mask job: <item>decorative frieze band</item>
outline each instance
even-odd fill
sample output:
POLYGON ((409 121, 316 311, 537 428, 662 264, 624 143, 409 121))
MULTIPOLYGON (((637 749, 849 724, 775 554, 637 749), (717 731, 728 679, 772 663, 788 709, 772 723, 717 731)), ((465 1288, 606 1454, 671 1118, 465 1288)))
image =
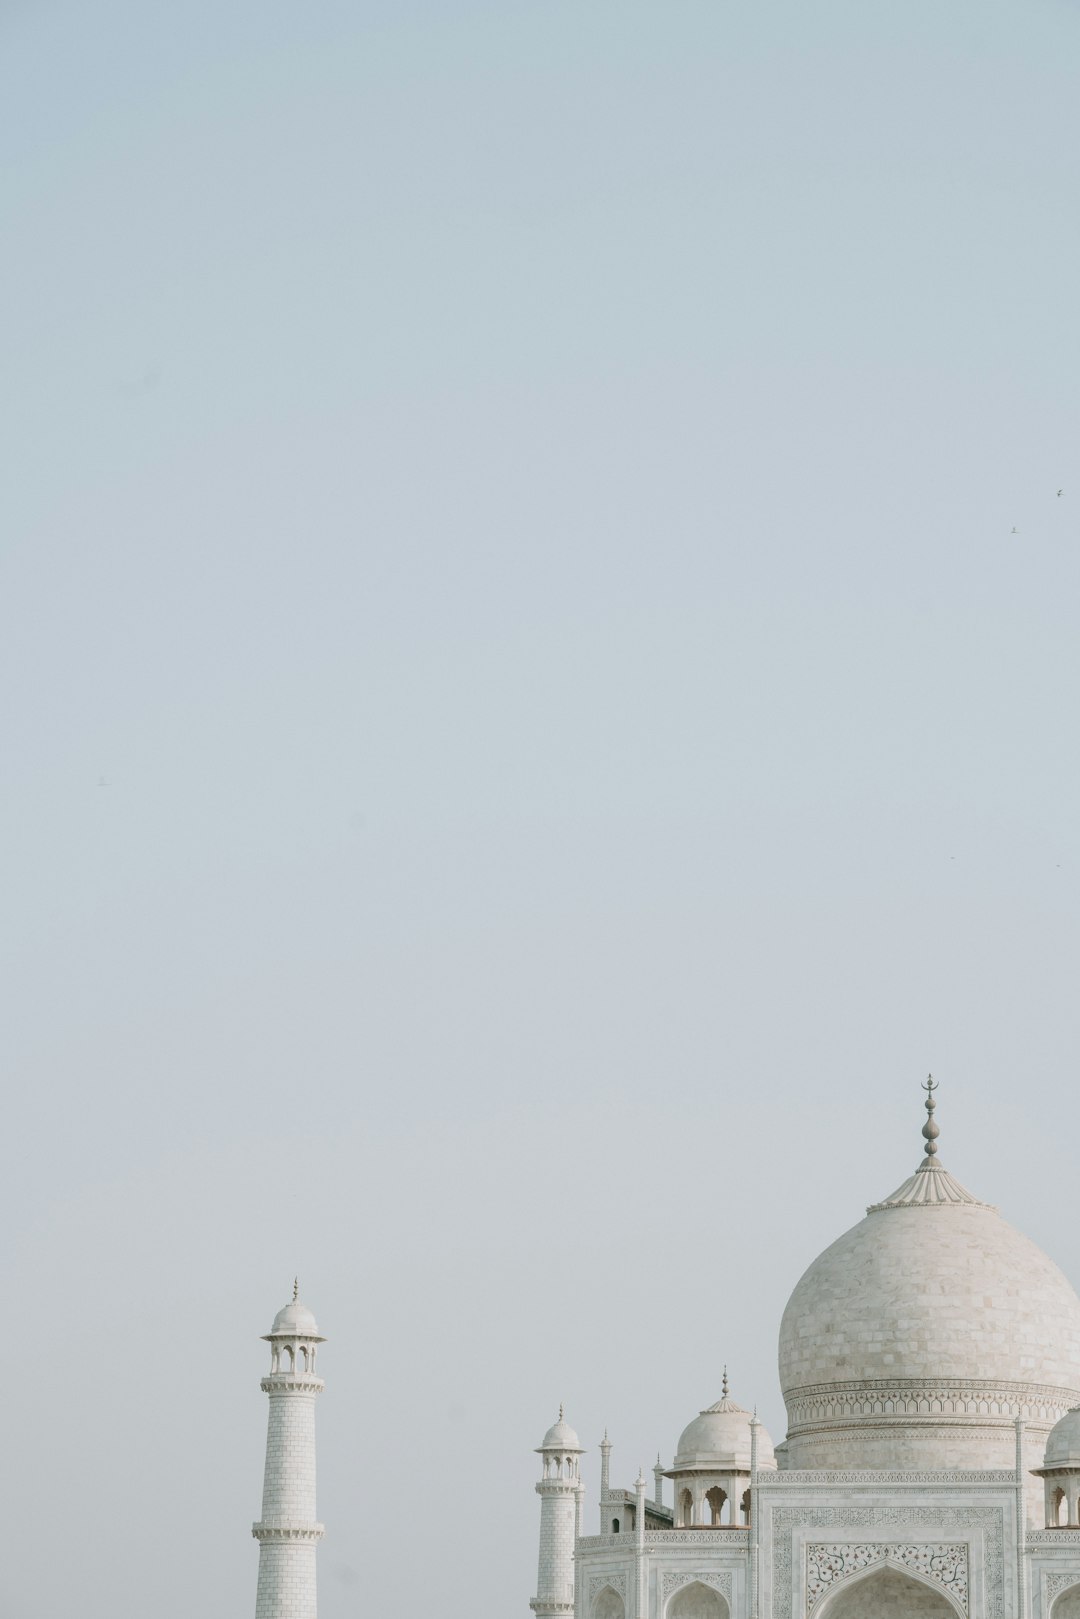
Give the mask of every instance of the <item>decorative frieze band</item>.
POLYGON ((272 1373, 261 1379, 260 1387, 264 1393, 275 1394, 312 1395, 320 1392, 326 1387, 322 1379, 308 1375, 276 1374, 272 1373))
POLYGON ((748 1543, 748 1532, 745 1528, 737 1529, 721 1526, 712 1529, 706 1528, 675 1530, 646 1530, 644 1538, 647 1545, 664 1547, 669 1550, 687 1544, 704 1544, 716 1551, 730 1547, 744 1549, 748 1543))
MULTIPOLYGON (((748 1531, 744 1528, 717 1527, 711 1528, 645 1530, 644 1539, 647 1546, 661 1546, 668 1550, 698 1544, 705 1544, 715 1551, 734 1547, 744 1551, 748 1543, 748 1531)), ((578 1553, 584 1553, 621 1547, 632 1550, 635 1538, 633 1532, 581 1537, 577 1543, 578 1553)))
POLYGON ((812 1430, 814 1426, 846 1418, 923 1419, 952 1415, 981 1416, 1006 1422, 1022 1416, 1025 1420, 1052 1422, 1080 1401, 1080 1390, 1066 1390, 1043 1385, 906 1381, 869 1381, 848 1385, 838 1384, 812 1385, 785 1394, 791 1435, 812 1430))
POLYGON ((325 1531, 322 1524, 306 1525, 271 1525, 255 1522, 252 1527, 252 1536, 261 1542, 315 1542, 323 1538, 325 1531))
POLYGON ((882 1563, 890 1563, 910 1570, 946 1589, 967 1613, 968 1609, 968 1557, 966 1544, 868 1542, 864 1543, 817 1543, 807 1545, 807 1612, 811 1615, 822 1598, 839 1583, 882 1563))
POLYGON ((1014 1469, 974 1470, 953 1470, 906 1472, 891 1470, 763 1470, 758 1476, 758 1489, 769 1489, 813 1485, 826 1489, 837 1485, 947 1487, 1014 1487, 1017 1480, 1014 1469))

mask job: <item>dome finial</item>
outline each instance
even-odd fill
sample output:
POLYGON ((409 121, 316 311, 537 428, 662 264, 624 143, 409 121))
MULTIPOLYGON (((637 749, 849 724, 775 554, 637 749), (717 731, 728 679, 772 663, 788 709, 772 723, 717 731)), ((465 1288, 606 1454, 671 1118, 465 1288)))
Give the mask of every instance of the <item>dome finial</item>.
POLYGON ((560 1401, 559 1414, 558 1420, 561 1422, 564 1420, 564 1403, 560 1401))
POLYGON ((294 1277, 292 1299, 294 1303, 298 1302, 298 1277, 294 1277))
POLYGON ((936 1104, 932 1093, 939 1087, 933 1080, 932 1075, 928 1075, 928 1079, 921 1087, 928 1093, 925 1105, 927 1113, 927 1120, 922 1129, 922 1134, 926 1142, 926 1166, 937 1153, 936 1140, 940 1132, 933 1116, 936 1104))
POLYGON ((729 1394, 729 1387, 727 1367, 725 1363, 723 1368, 722 1383, 722 1398, 726 1399, 729 1394))

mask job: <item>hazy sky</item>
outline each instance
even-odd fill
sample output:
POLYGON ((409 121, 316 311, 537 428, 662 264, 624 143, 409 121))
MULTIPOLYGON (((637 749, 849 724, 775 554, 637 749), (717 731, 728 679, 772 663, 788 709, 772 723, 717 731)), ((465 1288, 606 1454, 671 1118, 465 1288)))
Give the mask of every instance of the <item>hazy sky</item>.
POLYGON ((606 1423, 623 1485, 720 1392, 721 1365, 780 1440, 775 1331, 804 1265, 919 1162, 922 1077, 938 1076, 942 1161, 1080 1278, 1077 1216, 1080 578, 1080 9, 1075 0, 508 1, 258 0, 0 3, 3 236, 2 748, 7 1395, 0 1434, 0 1610, 7 1619, 186 1619, 254 1611, 268 1328, 296 1273, 327 1337, 320 1410, 321 1615, 526 1615, 537 1568, 536 1446, 562 1398, 584 1441, 594 1530, 597 1442, 606 1423))

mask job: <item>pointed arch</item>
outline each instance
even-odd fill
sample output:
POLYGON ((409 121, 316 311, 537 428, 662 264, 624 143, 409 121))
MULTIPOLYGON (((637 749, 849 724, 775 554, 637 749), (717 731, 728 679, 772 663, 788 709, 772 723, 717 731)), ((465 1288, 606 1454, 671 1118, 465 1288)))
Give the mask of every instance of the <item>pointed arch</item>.
POLYGON ((1053 1602, 1050 1609, 1050 1619, 1080 1619, 1080 1580, 1078 1583, 1061 1592, 1053 1602))
POLYGON ((879 1610, 892 1611, 886 1607, 890 1602, 911 1619, 965 1619, 964 1611, 952 1596, 936 1581, 889 1558, 874 1564, 869 1569, 857 1571, 837 1583, 814 1611, 814 1619, 860 1619, 879 1610))
POLYGON ((611 1585, 605 1585, 597 1595, 592 1605, 592 1619, 625 1619, 625 1605, 623 1599, 611 1585))
POLYGON ((696 1580, 676 1590, 667 1606, 665 1619, 730 1619, 730 1609, 724 1597, 713 1588, 696 1580))

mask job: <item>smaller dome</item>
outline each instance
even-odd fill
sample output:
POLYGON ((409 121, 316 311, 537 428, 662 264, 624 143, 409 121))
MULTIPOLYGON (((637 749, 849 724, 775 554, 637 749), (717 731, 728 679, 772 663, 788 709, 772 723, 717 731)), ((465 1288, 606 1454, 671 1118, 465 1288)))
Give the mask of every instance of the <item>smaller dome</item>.
POLYGON ((561 1405, 558 1420, 546 1433, 539 1451, 557 1451, 564 1454, 572 1452, 581 1452, 582 1448, 577 1434, 564 1420, 563 1409, 561 1405))
POLYGON ((1080 1470, 1080 1407, 1074 1407, 1058 1420, 1048 1434, 1043 1465, 1043 1469, 1063 1468, 1068 1467, 1080 1470))
POLYGON ((311 1311, 296 1298, 277 1312, 268 1338, 280 1337, 297 1337, 322 1341, 315 1318, 311 1311))
MULTIPOLYGON (((672 1471, 696 1470, 749 1472, 751 1463, 751 1414, 729 1397, 725 1390, 724 1396, 715 1404, 700 1413, 683 1432, 679 1440, 672 1471)), ((776 1464, 771 1440, 763 1426, 758 1424, 758 1466, 764 1468, 774 1468, 776 1464)))

